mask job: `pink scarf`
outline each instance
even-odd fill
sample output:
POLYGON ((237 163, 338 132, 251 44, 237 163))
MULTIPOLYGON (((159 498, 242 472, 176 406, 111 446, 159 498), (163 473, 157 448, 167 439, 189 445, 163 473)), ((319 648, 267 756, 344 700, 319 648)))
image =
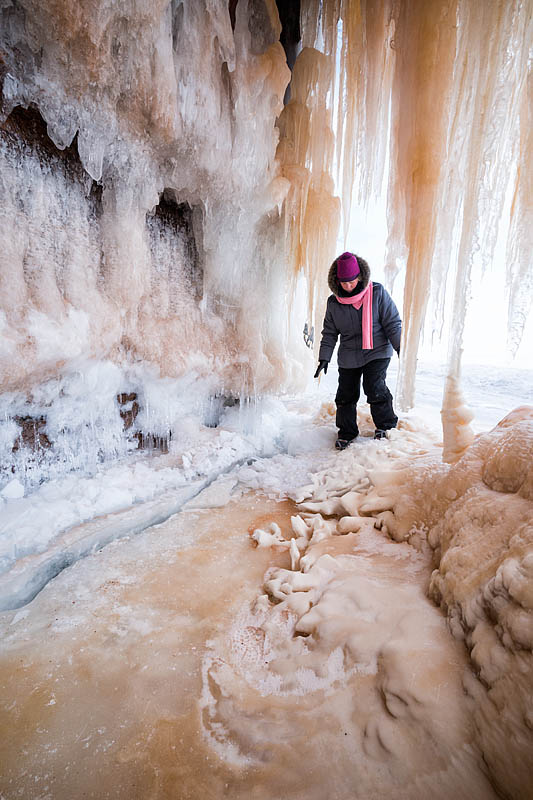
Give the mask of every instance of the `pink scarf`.
POLYGON ((351 304, 358 310, 363 306, 362 322, 363 350, 373 349, 373 338, 372 331, 373 327, 372 312, 373 284, 369 282, 368 286, 361 292, 351 297, 345 297, 335 296, 339 303, 344 304, 351 304))

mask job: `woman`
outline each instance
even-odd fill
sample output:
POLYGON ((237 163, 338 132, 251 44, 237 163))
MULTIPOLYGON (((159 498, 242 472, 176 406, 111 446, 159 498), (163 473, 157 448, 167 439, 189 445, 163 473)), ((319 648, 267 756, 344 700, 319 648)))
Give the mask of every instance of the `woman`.
POLYGON ((314 377, 318 377, 323 368, 325 374, 339 335, 340 343, 338 352, 339 382, 335 400, 337 408, 336 423, 339 428, 336 449, 344 449, 358 436, 357 413, 357 404, 360 394, 361 377, 376 429, 374 439, 385 438, 387 430, 396 427, 398 420, 393 408, 393 399, 385 381, 387 369, 394 349, 399 355, 402 323, 397 309, 390 295, 380 283, 370 282, 370 270, 366 260, 349 252, 345 252, 334 261, 329 270, 328 284, 333 293, 328 299, 319 354, 319 364, 314 377))

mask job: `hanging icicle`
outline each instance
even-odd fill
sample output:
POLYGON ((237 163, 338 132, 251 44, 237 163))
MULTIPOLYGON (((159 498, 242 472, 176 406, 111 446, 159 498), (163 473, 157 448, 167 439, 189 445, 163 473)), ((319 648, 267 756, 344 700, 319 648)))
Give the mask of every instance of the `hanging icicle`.
POLYGON ((338 202, 334 196, 334 175, 342 207, 344 235, 349 229, 353 195, 364 205, 381 190, 388 155, 389 163, 387 206, 388 228, 386 269, 389 285, 405 266, 404 327, 397 399, 402 409, 413 407, 417 355, 429 304, 433 310, 433 332, 446 332, 450 340, 447 387, 443 404, 446 453, 456 459, 473 438, 460 392, 460 363, 472 265, 477 252, 484 270, 492 263, 508 191, 513 193, 507 252, 507 280, 509 292, 509 341, 512 352, 517 349, 531 305, 533 283, 530 155, 532 103, 531 54, 533 0, 358 0, 311 0, 302 4, 301 24, 304 49, 297 60, 293 79, 297 106, 285 108, 280 123, 282 137, 278 154, 292 186, 286 209, 287 230, 295 271, 303 270, 314 287, 322 287, 324 272, 335 255, 338 202), (444 319, 446 291, 454 278, 451 320, 444 319))

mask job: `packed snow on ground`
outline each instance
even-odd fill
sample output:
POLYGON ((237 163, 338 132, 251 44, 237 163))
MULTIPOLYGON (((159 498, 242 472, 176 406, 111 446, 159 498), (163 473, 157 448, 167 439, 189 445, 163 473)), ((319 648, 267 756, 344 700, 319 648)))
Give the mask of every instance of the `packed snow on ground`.
MULTIPOLYGON (((309 385, 308 391, 300 397, 260 398, 249 404, 226 409, 217 428, 206 427, 190 405, 180 423, 180 435, 174 438, 168 455, 133 455, 114 463, 97 466, 88 474, 78 470, 66 476, 48 481, 26 496, 20 481, 14 479, 5 484, 0 494, 0 608, 16 607, 31 599, 42 586, 65 566, 126 532, 136 532, 165 519, 235 465, 241 464, 240 481, 244 486, 278 496, 281 488, 288 494, 307 481, 309 472, 326 466, 335 455, 332 451, 335 436, 333 399, 336 387, 336 368, 332 364, 327 375, 309 385), (84 525, 92 520, 98 521, 92 526, 84 525)), ((466 398, 476 413, 474 424, 477 431, 490 429, 515 405, 533 401, 533 373, 529 371, 466 367, 464 376, 466 398)), ((419 367, 418 407, 402 417, 403 422, 434 437, 440 438, 440 410, 443 370, 434 364, 419 367)), ((364 432, 371 437, 372 429, 367 407, 361 406, 364 432)), ((392 360, 388 384, 394 389, 397 361, 392 360)), ((360 445, 368 440, 362 435, 360 445)))

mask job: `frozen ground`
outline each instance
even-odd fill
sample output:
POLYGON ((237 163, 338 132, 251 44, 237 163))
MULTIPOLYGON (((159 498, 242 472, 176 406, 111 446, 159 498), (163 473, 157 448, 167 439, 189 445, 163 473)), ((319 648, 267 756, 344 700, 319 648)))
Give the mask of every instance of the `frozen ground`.
POLYGON ((286 532, 295 507, 248 494, 216 512, 185 512, 132 540, 119 540, 60 574, 28 607, 4 616, 1 632, 4 646, 0 667, 2 694, 2 773, 0 788, 3 798, 147 798, 287 798, 310 799, 396 796, 424 800, 437 779, 436 798, 495 798, 472 743, 473 733, 460 682, 467 661, 462 647, 447 634, 444 620, 422 593, 425 558, 406 545, 385 545, 378 533, 366 535, 354 560, 354 537, 341 537, 345 556, 319 562, 308 580, 332 581, 318 614, 327 609, 336 626, 328 632, 324 619, 319 637, 295 634, 293 613, 263 597, 264 571, 288 568, 287 551, 251 547, 249 534, 257 524, 266 529, 274 520, 286 532), (337 615, 339 610, 360 620, 353 629, 337 615), (444 713, 433 723, 440 702, 444 713))
MULTIPOLYGON (((2 584, 5 605, 19 606, 0 614, 1 797, 37 798, 243 798, 309 800, 397 797, 409 800, 506 797, 528 800, 533 778, 528 756, 532 748, 531 579, 533 477, 531 473, 532 411, 522 411, 492 433, 483 433, 457 467, 443 466, 438 426, 438 381, 429 367, 419 381, 420 408, 404 416, 389 441, 374 442, 368 411, 361 407, 361 439, 344 453, 334 452, 334 369, 303 397, 263 401, 253 420, 232 408, 215 430, 192 426, 187 451, 112 466, 92 477, 75 476, 46 485, 29 497, 6 499, 2 512, 5 533, 25 526, 30 547, 7 567, 2 584)), ((514 406, 529 402, 527 377, 518 372, 496 395, 497 376, 471 370, 466 394, 488 430, 514 406)))
MULTIPOLYGON (((134 533, 163 521, 214 480, 235 465, 250 462, 246 474, 248 488, 266 490, 275 495, 306 483, 309 472, 329 463, 335 430, 331 416, 320 412, 321 405, 333 401, 336 387, 336 370, 333 364, 327 375, 311 383, 306 394, 297 398, 258 400, 255 406, 227 409, 218 428, 206 428, 192 412, 181 424, 180 436, 174 439, 169 455, 154 456, 140 455, 97 468, 95 474, 85 475, 79 471, 65 477, 48 481, 27 496, 16 479, 0 490, 0 609, 19 607, 32 598, 49 579, 79 558, 126 533, 134 533)), ((466 400, 475 412, 474 429, 478 432, 492 428, 511 408, 533 402, 533 371, 465 366, 464 380, 466 400)), ((401 418, 441 438, 440 410, 444 368, 426 363, 420 366, 417 384, 417 407, 401 418)), ((398 362, 391 362, 389 385, 394 388, 398 362)))

